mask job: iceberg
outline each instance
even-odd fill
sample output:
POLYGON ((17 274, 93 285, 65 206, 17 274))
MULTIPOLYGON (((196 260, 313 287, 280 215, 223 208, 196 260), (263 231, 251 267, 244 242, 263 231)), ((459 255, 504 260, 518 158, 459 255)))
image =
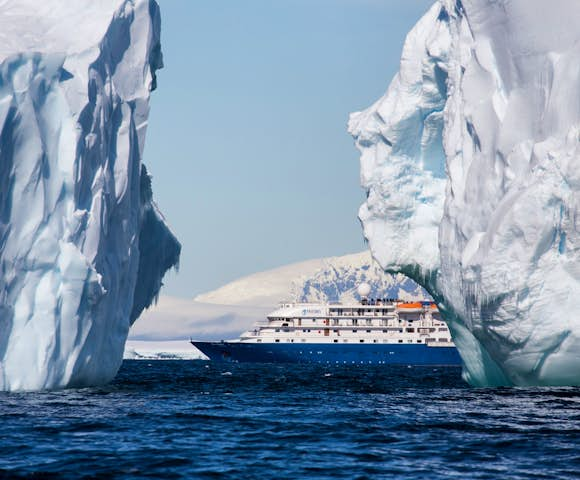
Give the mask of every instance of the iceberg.
POLYGON ((154 0, 78 0, 74 2, 22 0, 3 1, 0 22, 0 390, 29 390, 97 385, 112 380, 120 366, 129 327, 158 294, 164 272, 179 260, 180 246, 152 200, 150 179, 142 162, 150 94, 156 85, 155 71, 162 66, 159 7, 154 0))
POLYGON ((384 96, 367 110, 352 114, 348 126, 360 151, 361 182, 368 196, 358 213, 373 256, 385 270, 406 273, 432 294, 449 325, 464 362, 464 378, 474 385, 580 385, 580 316, 575 312, 580 294, 580 28, 580 1, 556 0, 548 5, 540 0, 443 0, 437 1, 406 37, 399 70, 384 96))

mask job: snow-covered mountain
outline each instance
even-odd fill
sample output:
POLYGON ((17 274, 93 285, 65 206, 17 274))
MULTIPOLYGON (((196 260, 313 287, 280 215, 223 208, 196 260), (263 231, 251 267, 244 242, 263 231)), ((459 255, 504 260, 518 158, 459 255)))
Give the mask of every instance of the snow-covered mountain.
MULTIPOLYGON (((426 298, 426 293, 417 284, 401 275, 394 276, 383 273, 372 260, 369 251, 355 254, 305 261, 254 274, 241 278, 213 291, 196 296, 193 300, 162 296, 158 304, 146 311, 131 329, 130 340, 143 342, 182 341, 184 346, 190 336, 200 340, 210 339, 214 340, 236 338, 256 321, 262 319, 277 306, 280 301, 291 300, 321 302, 340 300, 346 302, 355 298, 355 289, 360 283, 367 282, 372 286, 372 295, 378 297, 395 297, 409 299, 426 298)), ((149 349, 145 348, 146 343, 141 343, 140 348, 150 352, 156 351, 152 343, 149 349)))
POLYGON ((205 303, 262 306, 274 307, 280 302, 285 300, 305 302, 325 302, 357 300, 356 289, 362 283, 370 283, 372 297, 407 298, 421 297, 427 294, 416 283, 402 275, 385 274, 379 266, 373 261, 368 251, 337 257, 329 257, 301 262, 254 274, 239 279, 213 291, 196 296, 195 301, 205 303))
POLYGON ((368 196, 359 213, 374 258, 387 270, 406 273, 426 287, 435 298, 450 325, 465 364, 465 377, 475 385, 512 384, 521 385, 580 384, 580 320, 575 309, 580 293, 580 228, 577 220, 580 208, 580 2, 573 0, 439 0, 407 35, 399 71, 385 95, 367 110, 353 114, 348 125, 360 151, 361 179, 368 196))
POLYGON ((158 294, 164 272, 178 261, 180 246, 153 202, 148 174, 142 164, 150 92, 156 87, 155 71, 162 66, 159 9, 154 0, 76 0, 72 3, 58 0, 3 0, 0 5, 0 269, 0 389, 37 389, 100 384, 113 378, 119 368, 130 325, 158 294))

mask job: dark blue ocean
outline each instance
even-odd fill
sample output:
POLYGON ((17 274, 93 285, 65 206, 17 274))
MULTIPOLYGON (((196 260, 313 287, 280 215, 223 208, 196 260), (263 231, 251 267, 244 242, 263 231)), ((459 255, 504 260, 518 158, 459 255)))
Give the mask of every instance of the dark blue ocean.
POLYGON ((280 365, 216 364, 200 361, 125 361, 116 381, 107 387, 53 392, 0 394, 1 435, 0 452, 0 478, 56 478, 353 479, 400 478, 417 479, 455 478, 459 479, 580 478, 580 388, 476 389, 466 386, 456 368, 425 368, 280 365))

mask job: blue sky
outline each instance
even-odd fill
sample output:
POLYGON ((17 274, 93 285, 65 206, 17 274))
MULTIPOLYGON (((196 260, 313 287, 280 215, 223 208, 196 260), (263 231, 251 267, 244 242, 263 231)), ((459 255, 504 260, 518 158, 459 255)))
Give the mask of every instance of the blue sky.
POLYGON ((162 43, 166 67, 158 73, 158 90, 154 92, 144 159, 153 177, 154 197, 183 246, 180 271, 166 276, 164 294, 187 297, 215 288, 241 276, 293 262, 360 251, 365 248, 357 212, 364 195, 359 186, 358 153, 345 129, 349 113, 366 108, 384 93, 397 70, 404 36, 433 2, 429 0, 159 0, 162 14, 162 43))

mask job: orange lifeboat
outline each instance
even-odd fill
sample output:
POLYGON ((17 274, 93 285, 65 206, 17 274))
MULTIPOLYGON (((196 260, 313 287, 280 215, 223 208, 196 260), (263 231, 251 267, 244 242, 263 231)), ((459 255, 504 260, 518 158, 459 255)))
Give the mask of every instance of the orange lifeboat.
POLYGON ((401 303, 397 305, 397 308, 402 309, 422 309, 423 307, 422 303, 418 302, 411 302, 409 303, 401 303))
POLYGON ((418 302, 406 302, 402 303, 399 303, 396 307, 396 311, 401 312, 409 312, 407 313, 415 312, 413 313, 421 312, 423 311, 423 307, 422 303, 418 302))

